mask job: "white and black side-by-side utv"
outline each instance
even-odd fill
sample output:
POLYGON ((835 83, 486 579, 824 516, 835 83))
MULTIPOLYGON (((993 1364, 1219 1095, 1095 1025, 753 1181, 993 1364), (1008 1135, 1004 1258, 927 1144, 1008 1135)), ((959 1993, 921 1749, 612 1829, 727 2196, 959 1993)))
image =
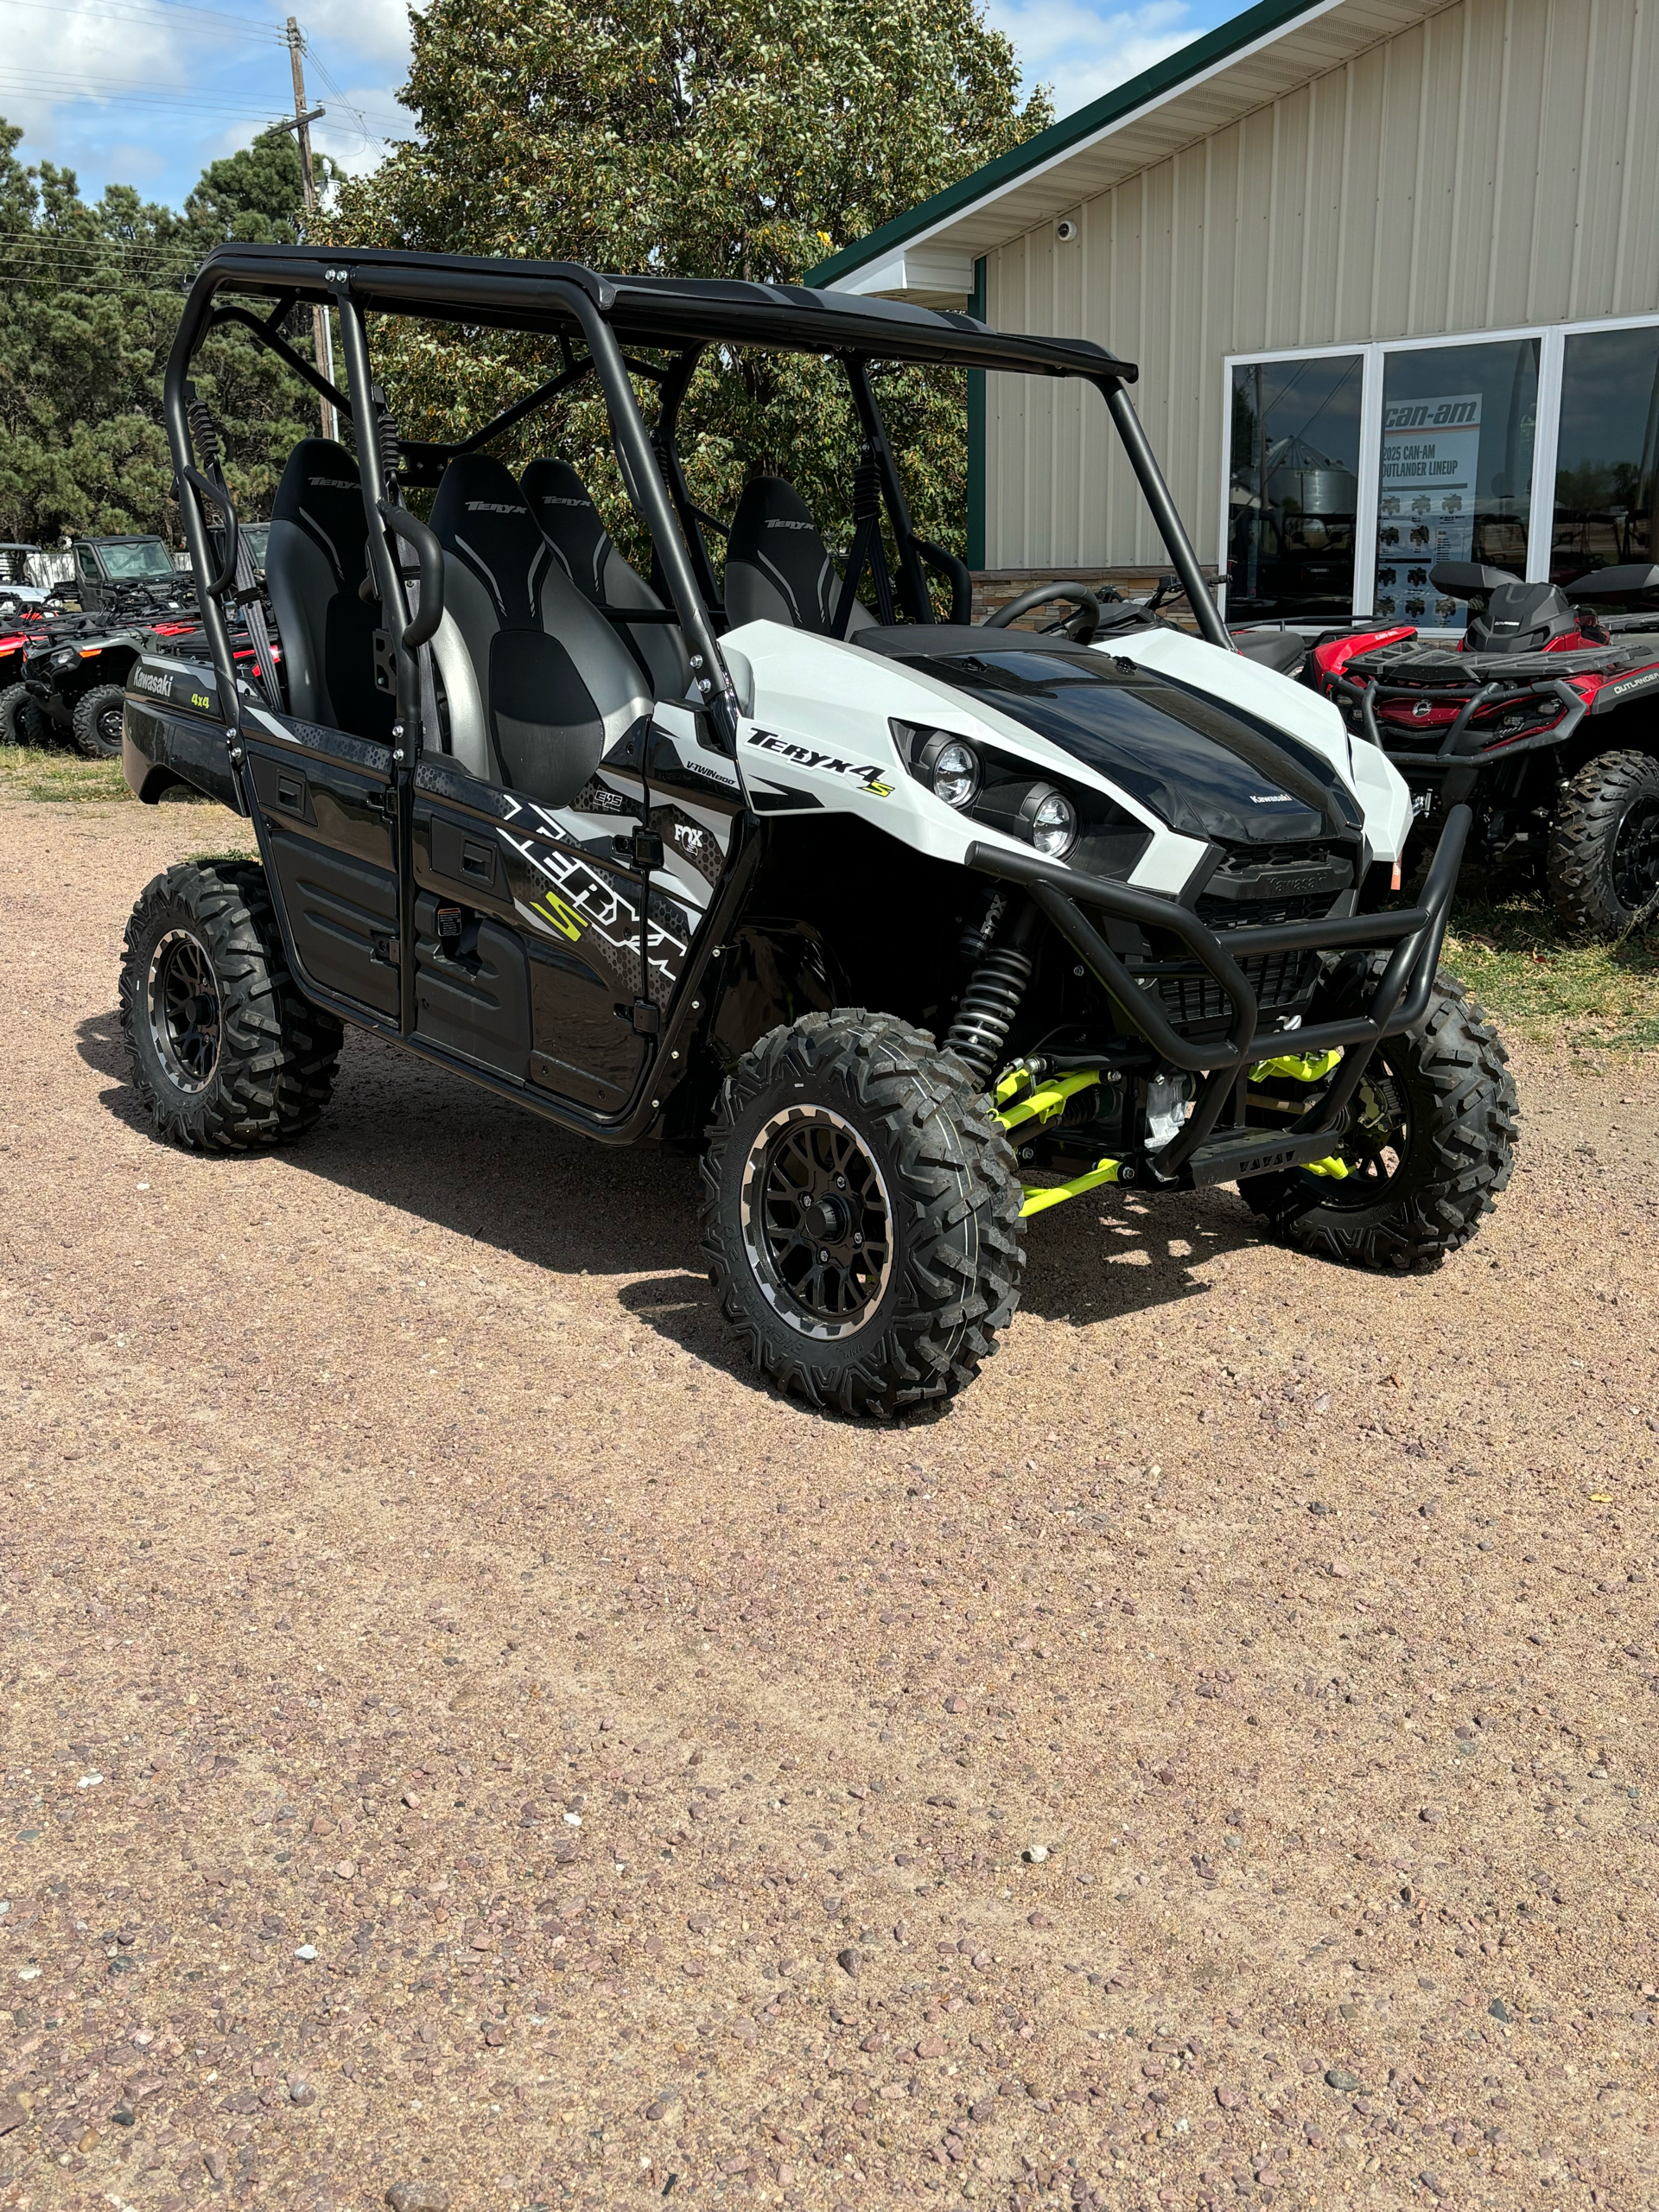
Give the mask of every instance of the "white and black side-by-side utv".
POLYGON ((728 1319, 758 1370, 817 1405, 877 1414, 945 1397, 970 1380, 1018 1304, 1027 1217, 1109 1183, 1151 1194, 1232 1181, 1276 1232, 1307 1250, 1387 1270, 1431 1267, 1468 1239, 1510 1173, 1515 1094, 1491 1027, 1435 970, 1469 814, 1452 807, 1416 902, 1389 906, 1411 810, 1397 771, 1283 667, 1281 634, 1233 639, 1217 615, 1128 395, 1135 369, 1096 346, 998 333, 964 315, 758 284, 605 276, 575 265, 233 245, 210 257, 192 291, 166 377, 166 415, 214 670, 154 654, 129 678, 123 757, 141 799, 182 780, 251 821, 260 862, 175 867, 147 887, 129 924, 121 995, 134 1078, 162 1134, 185 1147, 250 1149, 303 1132, 327 1105, 346 1022, 368 1028, 570 1128, 616 1145, 664 1138, 704 1146, 705 1256, 728 1319), (1097 390, 1204 634, 1056 583, 973 624, 969 575, 954 555, 916 536, 875 398, 881 364, 1077 378, 1097 390), (675 446, 682 402, 707 347, 798 350, 840 365, 861 426, 851 543, 837 563, 791 486, 760 474, 722 523, 692 502, 675 446), (232 652, 238 534, 211 422, 187 380, 196 347, 227 320, 253 331, 341 410, 352 447, 307 440, 287 462, 270 523, 264 575, 278 638, 247 673, 232 652), (370 362, 369 326, 400 315, 544 335, 548 380, 456 444, 400 441, 370 362), (626 490, 652 549, 650 582, 622 557, 556 438, 560 397, 598 387, 626 490), (338 310, 348 391, 325 386, 280 334, 296 306, 338 310), (546 444, 517 479, 489 448, 545 410, 546 444), (1052 602, 1053 629, 1007 626, 1052 602), (428 522, 405 504, 410 486, 434 493, 428 522))

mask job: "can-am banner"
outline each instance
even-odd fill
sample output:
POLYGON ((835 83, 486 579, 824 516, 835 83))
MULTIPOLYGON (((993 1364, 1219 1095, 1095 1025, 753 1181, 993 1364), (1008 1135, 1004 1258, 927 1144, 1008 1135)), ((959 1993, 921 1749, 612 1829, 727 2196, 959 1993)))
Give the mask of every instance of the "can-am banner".
POLYGON ((1377 615, 1414 621, 1429 627, 1461 627, 1466 620, 1466 603, 1434 592, 1427 571, 1438 561, 1469 561, 1472 553, 1483 395, 1476 392, 1386 404, 1382 413, 1376 607, 1377 615))

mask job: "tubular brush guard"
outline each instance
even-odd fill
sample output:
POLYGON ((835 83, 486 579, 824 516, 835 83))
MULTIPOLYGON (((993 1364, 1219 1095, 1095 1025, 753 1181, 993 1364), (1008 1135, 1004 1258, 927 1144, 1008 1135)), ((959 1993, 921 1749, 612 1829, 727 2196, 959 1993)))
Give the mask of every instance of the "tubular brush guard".
MULTIPOLYGON (((1027 1189, 1024 1213, 1039 1211, 1103 1183, 1187 1188, 1298 1166, 1337 1179, 1347 1172, 1332 1146, 1377 1043, 1413 1028, 1427 1007, 1471 813, 1462 804, 1450 809, 1417 906, 1393 911, 1232 929, 1221 937, 1174 901, 1009 850, 975 843, 965 856, 969 867, 1020 885, 1109 995, 1127 1025, 1170 1066, 1202 1077, 1185 1127, 1157 1149, 1106 1161, 1065 1185, 1027 1189), (1236 956, 1299 950, 1333 950, 1392 948, 1364 1014, 1295 1029, 1259 1028, 1259 1007, 1236 956), (1228 1038, 1209 1045, 1183 1036, 1085 917, 1084 906, 1175 936, 1218 985, 1233 1009, 1228 1038), (1213 1131, 1243 1071, 1312 1081, 1333 1074, 1329 1090, 1288 1129, 1213 1131)), ((1031 1084, 1031 1071, 1016 1067, 996 1087, 994 1109, 1006 1129, 1045 1125, 1099 1074, 1084 1071, 1031 1084)))

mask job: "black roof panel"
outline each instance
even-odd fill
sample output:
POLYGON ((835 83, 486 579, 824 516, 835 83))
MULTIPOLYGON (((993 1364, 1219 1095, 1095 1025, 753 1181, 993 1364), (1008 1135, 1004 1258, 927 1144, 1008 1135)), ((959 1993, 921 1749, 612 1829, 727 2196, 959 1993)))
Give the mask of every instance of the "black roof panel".
POLYGON ((595 303, 621 340, 658 347, 717 340, 813 353, 846 352, 880 359, 928 361, 1013 372, 1136 380, 1137 369, 1091 342, 998 332, 964 314, 810 289, 745 282, 603 274, 576 264, 428 254, 390 250, 233 244, 214 249, 200 274, 219 290, 328 302, 334 293, 328 272, 347 272, 352 296, 365 309, 507 328, 570 330, 573 317, 559 302, 560 288, 577 286, 595 303))

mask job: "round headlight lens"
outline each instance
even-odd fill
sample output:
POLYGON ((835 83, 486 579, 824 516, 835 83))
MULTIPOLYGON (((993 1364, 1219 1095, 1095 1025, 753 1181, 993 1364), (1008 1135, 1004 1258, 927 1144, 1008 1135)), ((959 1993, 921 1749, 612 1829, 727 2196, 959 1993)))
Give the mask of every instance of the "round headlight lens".
POLYGON ((77 653, 72 649, 60 649, 53 653, 51 658, 52 665, 61 668, 72 665, 78 658, 77 653))
POLYGON ((959 809, 968 804, 977 792, 981 779, 981 763, 973 747, 963 740, 949 740, 934 751, 929 765, 932 791, 945 804, 959 809))
POLYGON ((1035 849, 1047 857, 1059 858, 1070 850, 1077 837, 1077 823, 1075 808, 1065 795, 1052 790, 1043 796, 1031 815, 1030 836, 1035 849))

